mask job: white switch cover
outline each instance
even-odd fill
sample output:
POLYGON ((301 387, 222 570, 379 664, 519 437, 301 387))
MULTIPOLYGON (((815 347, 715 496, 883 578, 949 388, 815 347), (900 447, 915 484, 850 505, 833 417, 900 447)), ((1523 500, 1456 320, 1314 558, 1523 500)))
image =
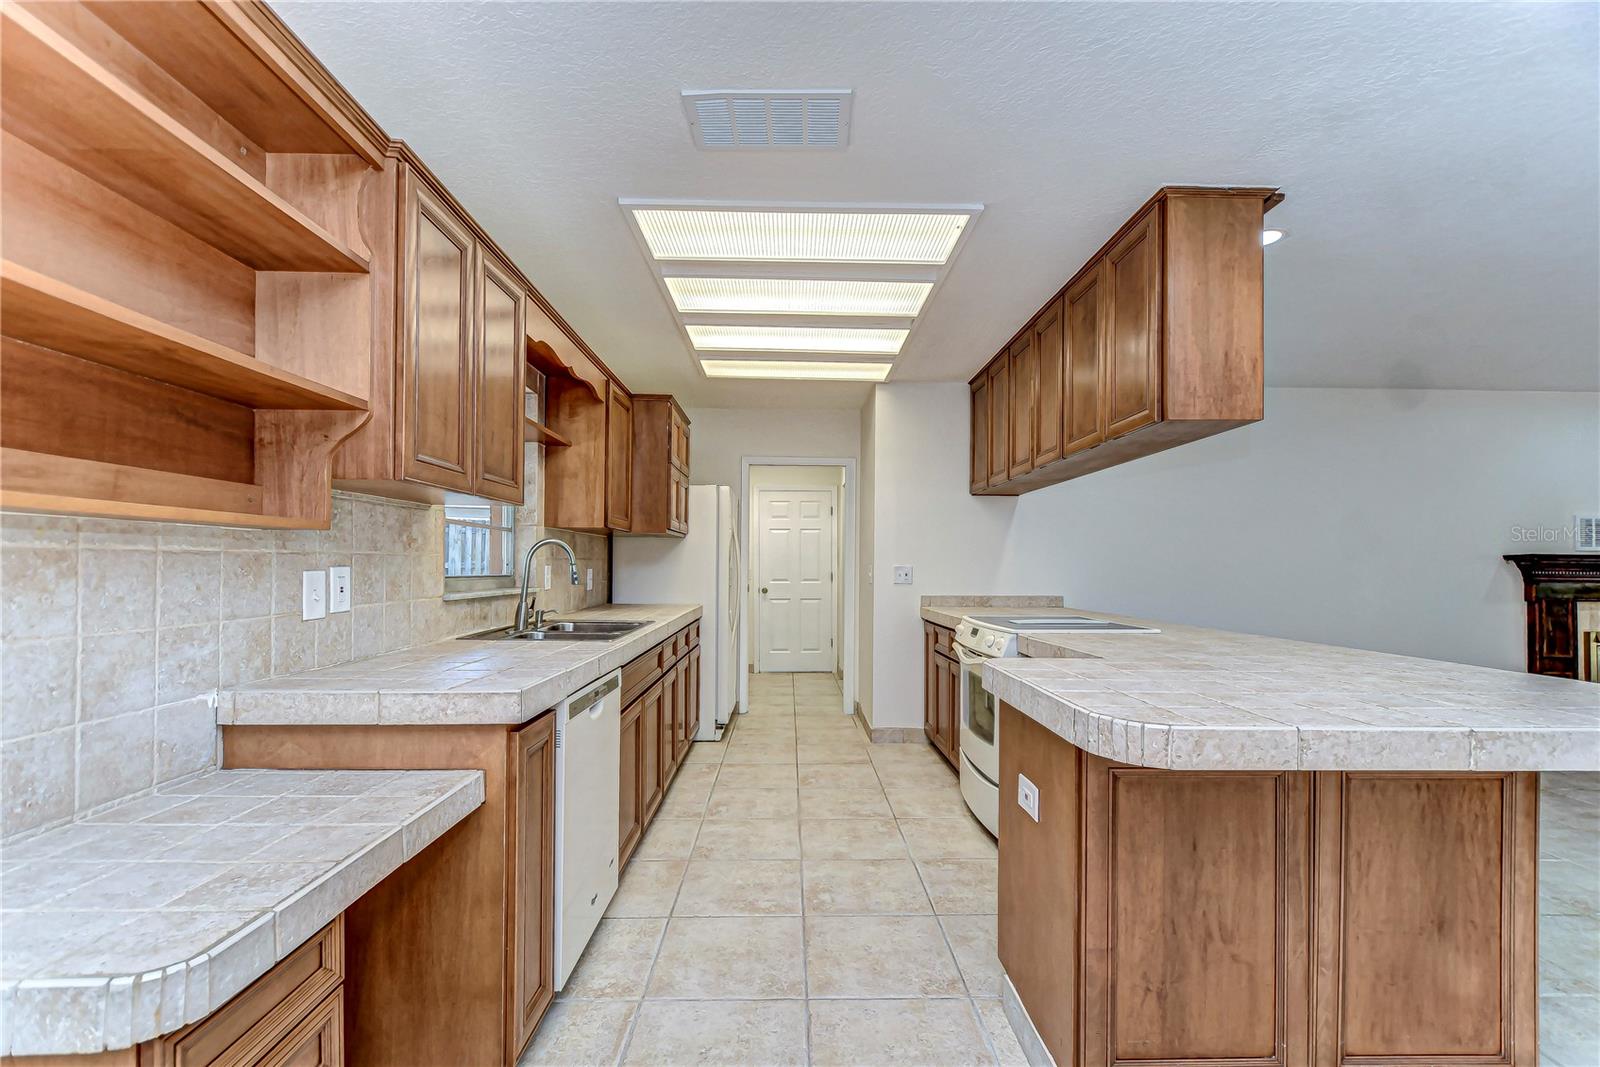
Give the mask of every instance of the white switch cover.
POLYGON ((592 568, 586 568, 586 589, 592 591, 594 587, 594 573, 592 568))
POLYGON ((545 564, 543 567, 543 587, 547 590, 551 588, 551 578, 552 572, 551 565, 545 564))
POLYGON ((335 566, 328 569, 329 586, 328 613, 350 612, 351 608, 351 568, 347 566, 335 566))
POLYGON ((302 619, 306 621, 324 619, 327 613, 327 572, 320 570, 302 572, 302 619))
POLYGON ((1037 823, 1039 819, 1039 794, 1038 787, 1025 776, 1018 774, 1018 805, 1037 823))
POLYGON ((913 584, 913 568, 910 566, 902 566, 898 565, 894 567, 894 573, 893 581, 895 585, 909 585, 913 584))

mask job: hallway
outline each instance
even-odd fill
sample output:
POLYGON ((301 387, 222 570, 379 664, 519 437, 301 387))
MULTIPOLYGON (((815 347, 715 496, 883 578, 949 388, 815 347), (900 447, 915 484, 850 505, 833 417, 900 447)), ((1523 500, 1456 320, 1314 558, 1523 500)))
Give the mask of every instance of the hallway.
POLYGON ((749 709, 726 744, 695 744, 627 870, 610 909, 522 1064, 1021 1064, 1025 1061, 1000 1007, 995 943, 996 844, 966 811, 952 770, 926 744, 870 744, 856 722, 839 714, 839 683, 829 674, 751 675, 749 709))

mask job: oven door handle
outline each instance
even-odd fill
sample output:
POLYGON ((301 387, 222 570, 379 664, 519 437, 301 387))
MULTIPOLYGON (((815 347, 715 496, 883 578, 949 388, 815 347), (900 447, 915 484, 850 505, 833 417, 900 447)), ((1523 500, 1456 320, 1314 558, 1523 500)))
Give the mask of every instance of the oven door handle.
POLYGON ((992 657, 985 656, 979 653, 974 652, 961 645, 957 645, 956 648, 959 662, 965 666, 969 666, 975 664, 980 663, 992 657))

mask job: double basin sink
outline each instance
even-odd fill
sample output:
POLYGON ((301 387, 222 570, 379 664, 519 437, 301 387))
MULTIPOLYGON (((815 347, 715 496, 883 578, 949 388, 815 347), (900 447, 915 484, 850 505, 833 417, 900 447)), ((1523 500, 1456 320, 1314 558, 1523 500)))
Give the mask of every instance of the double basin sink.
POLYGON ((461 640, 528 640, 551 641, 606 641, 620 637, 648 624, 647 620, 607 620, 585 621, 552 621, 535 628, 518 631, 513 627, 503 627, 463 636, 461 640))

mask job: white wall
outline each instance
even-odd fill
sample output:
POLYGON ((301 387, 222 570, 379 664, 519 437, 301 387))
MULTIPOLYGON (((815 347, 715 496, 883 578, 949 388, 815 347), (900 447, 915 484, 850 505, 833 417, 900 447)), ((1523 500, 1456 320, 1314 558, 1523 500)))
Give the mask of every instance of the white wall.
POLYGON ((1393 390, 1269 389, 1264 422, 1011 500, 973 498, 967 494, 967 387, 945 383, 878 386, 874 399, 875 560, 872 692, 874 726, 910 726, 920 722, 920 629, 916 607, 923 594, 1060 593, 1073 606, 1521 670, 1523 663, 1521 583, 1502 553, 1560 550, 1571 542, 1519 543, 1517 527, 1567 528, 1576 512, 1600 510, 1600 398, 1594 394, 1393 390), (895 563, 915 566, 913 587, 886 585, 895 563))
POLYGON ((859 411, 859 435, 861 456, 857 488, 858 555, 859 559, 857 589, 857 641, 856 658, 857 670, 856 703, 868 723, 872 721, 874 632, 875 524, 875 396, 875 390, 859 411))
POLYGON ((691 480, 695 483, 739 485, 743 457, 825 457, 852 458, 860 456, 860 427, 858 411, 846 409, 750 409, 698 408, 685 411, 691 422, 691 480))
POLYGON ((750 468, 750 494, 749 525, 743 541, 749 548, 751 569, 747 619, 751 620, 747 630, 752 648, 751 663, 757 663, 755 651, 759 638, 761 596, 758 571, 759 519, 756 494, 763 489, 815 489, 832 490, 834 496, 835 518, 833 534, 834 550, 834 616, 835 664, 839 665, 844 631, 844 529, 842 524, 844 512, 844 469, 838 466, 818 465, 793 466, 783 465, 758 465, 750 468))

